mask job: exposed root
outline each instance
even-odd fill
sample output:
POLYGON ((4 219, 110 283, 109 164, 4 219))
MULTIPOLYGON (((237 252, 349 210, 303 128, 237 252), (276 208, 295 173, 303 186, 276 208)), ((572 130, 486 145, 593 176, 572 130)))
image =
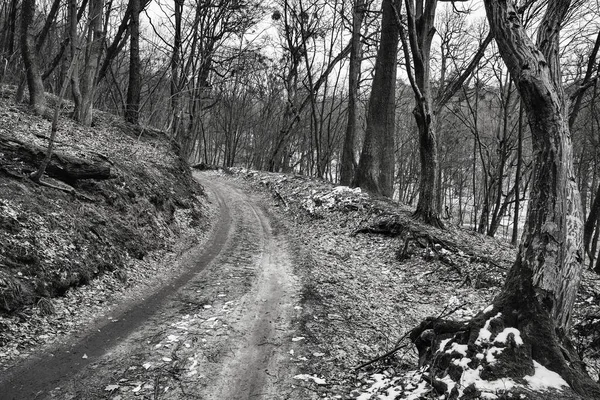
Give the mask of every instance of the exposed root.
POLYGON ((380 216, 376 221, 369 225, 357 229, 351 233, 352 237, 362 233, 379 234, 394 237, 402 237, 402 244, 396 253, 396 258, 401 261, 410 257, 409 251, 412 244, 424 249, 428 249, 428 254, 434 254, 438 260, 461 273, 460 266, 448 255, 457 254, 469 258, 468 262, 476 262, 488 264, 503 270, 508 269, 494 260, 487 256, 476 252, 471 248, 459 245, 458 242, 443 238, 437 235, 438 231, 442 236, 446 231, 441 232, 413 222, 413 220, 397 214, 380 216))
POLYGON ((445 225, 440 217, 437 213, 428 212, 424 212, 417 209, 412 215, 413 219, 443 230, 446 229, 445 225))
POLYGON ((425 369, 424 380, 429 383, 438 395, 446 395, 448 399, 498 398, 555 399, 600 399, 600 385, 592 381, 584 372, 580 362, 567 339, 557 337, 550 317, 530 299, 505 296, 499 298, 488 308, 470 321, 459 322, 428 318, 412 331, 410 338, 417 347, 419 355, 419 366, 425 369))

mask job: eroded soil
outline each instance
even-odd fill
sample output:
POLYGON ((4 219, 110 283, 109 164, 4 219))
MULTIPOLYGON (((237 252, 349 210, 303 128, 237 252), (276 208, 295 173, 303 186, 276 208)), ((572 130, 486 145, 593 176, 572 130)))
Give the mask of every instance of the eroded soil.
POLYGON ((248 194, 233 182, 223 180, 211 174, 196 174, 196 178, 206 187, 212 203, 221 210, 214 229, 205 246, 194 248, 177 260, 185 272, 164 284, 160 289, 120 306, 102 323, 82 328, 80 334, 69 339, 66 344, 47 351, 6 371, 0 380, 0 391, 3 399, 80 399, 113 398, 208 399, 287 398, 294 369, 290 355, 298 340, 291 322, 300 311, 298 304, 298 286, 293 274, 287 239, 263 206, 267 201, 258 194, 248 194))

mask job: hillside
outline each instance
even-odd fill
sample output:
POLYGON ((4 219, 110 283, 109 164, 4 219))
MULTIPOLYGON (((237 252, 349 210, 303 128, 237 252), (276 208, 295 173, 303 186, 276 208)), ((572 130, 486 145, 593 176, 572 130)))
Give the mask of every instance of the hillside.
POLYGON ((193 181, 186 163, 176 155, 176 150, 164 134, 127 125, 114 116, 97 112, 91 129, 80 127, 64 115, 61 119, 53 161, 49 168, 49 175, 42 180, 58 188, 38 185, 26 177, 38 167, 46 147, 50 128, 50 121, 30 113, 26 105, 13 103, 14 92, 4 88, 0 95, 0 360, 11 359, 26 351, 27 347, 46 342, 58 332, 68 330, 72 316, 78 309, 77 299, 65 304, 55 300, 68 294, 70 289, 93 282, 102 298, 98 305, 109 300, 112 291, 155 275, 153 260, 163 258, 168 252, 184 250, 201 237, 207 226, 207 219, 203 189, 193 181), (90 164, 110 174, 99 179, 79 179, 61 174, 60 166, 65 160, 82 171, 90 164), (14 338, 25 339, 15 347, 14 338))

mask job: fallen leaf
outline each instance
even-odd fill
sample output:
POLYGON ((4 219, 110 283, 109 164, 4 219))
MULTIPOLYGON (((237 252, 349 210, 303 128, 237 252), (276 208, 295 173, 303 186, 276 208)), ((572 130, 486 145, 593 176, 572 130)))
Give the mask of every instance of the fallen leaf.
POLYGON ((119 385, 111 384, 113 385, 107 385, 104 390, 107 391, 111 391, 111 392, 115 390, 119 389, 119 385))

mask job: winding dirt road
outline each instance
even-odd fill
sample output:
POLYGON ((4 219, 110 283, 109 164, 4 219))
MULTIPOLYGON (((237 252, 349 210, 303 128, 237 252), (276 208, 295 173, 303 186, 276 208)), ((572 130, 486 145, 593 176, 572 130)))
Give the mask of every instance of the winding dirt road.
POLYGON ((77 337, 69 338, 65 343, 7 371, 0 379, 0 395, 1 399, 182 399, 277 399, 289 397, 290 380, 294 373, 290 357, 293 335, 292 320, 298 311, 297 284, 294 277, 286 238, 267 214, 264 197, 246 192, 235 184, 210 173, 195 173, 195 177, 205 186, 213 203, 219 206, 219 215, 215 227, 207 243, 184 254, 178 262, 185 267, 183 273, 158 290, 133 303, 122 304, 114 312, 99 319, 96 325, 85 327, 77 337))

